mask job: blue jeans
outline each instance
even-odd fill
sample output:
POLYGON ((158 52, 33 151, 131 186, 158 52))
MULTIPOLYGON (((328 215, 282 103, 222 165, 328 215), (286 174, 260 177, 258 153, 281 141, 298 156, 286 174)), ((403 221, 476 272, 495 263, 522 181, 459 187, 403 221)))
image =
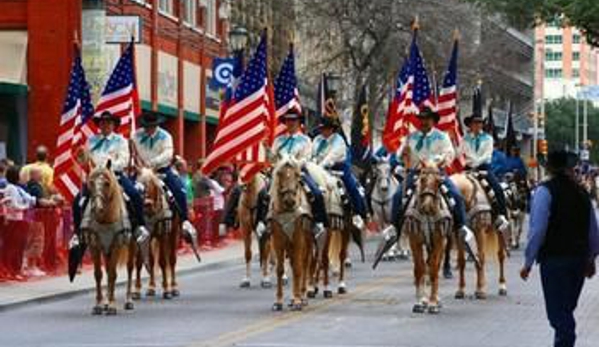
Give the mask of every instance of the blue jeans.
POLYGON ((174 200, 175 208, 181 219, 184 221, 188 220, 188 207, 187 200, 186 189, 183 183, 178 175, 174 173, 170 167, 169 167, 158 170, 159 173, 164 175, 163 181, 173 195, 174 200))
POLYGON ((124 174, 120 173, 117 173, 117 177, 118 181, 126 195, 129 197, 129 205, 135 219, 136 224, 139 226, 144 226, 146 225, 144 213, 144 205, 142 196, 135 186, 132 180, 124 174))
POLYGON ((409 170, 404 184, 399 184, 396 191, 393 196, 392 203, 392 222, 396 229, 399 230, 401 229, 403 222, 403 217, 405 213, 403 210, 403 189, 405 185, 406 190, 414 189, 415 185, 415 176, 417 172, 416 170, 409 170))
POLYGON ((576 324, 574 314, 584 283, 587 261, 586 257, 548 257, 540 261, 540 270, 542 287, 544 295, 547 316, 551 326, 555 330, 554 341, 554 347, 574 347, 576 338, 576 324))
POLYGON ((316 183, 310 175, 305 168, 302 171, 302 178, 303 182, 307 185, 313 197, 310 202, 314 219, 316 223, 323 223, 325 227, 329 227, 324 197, 322 192, 316 183))
POLYGON ((495 194, 495 198, 497 202, 500 214, 507 217, 508 214, 506 201, 505 197, 504 192, 496 175, 493 173, 489 164, 484 164, 480 166, 479 165, 478 170, 482 170, 487 171, 486 178, 495 194))
POLYGON ((360 215, 364 219, 366 219, 367 213, 367 209, 365 196, 361 193, 359 184, 351 169, 348 165, 341 164, 333 166, 332 170, 337 171, 342 171, 343 175, 340 177, 343 183, 348 194, 352 207, 356 213, 360 215))

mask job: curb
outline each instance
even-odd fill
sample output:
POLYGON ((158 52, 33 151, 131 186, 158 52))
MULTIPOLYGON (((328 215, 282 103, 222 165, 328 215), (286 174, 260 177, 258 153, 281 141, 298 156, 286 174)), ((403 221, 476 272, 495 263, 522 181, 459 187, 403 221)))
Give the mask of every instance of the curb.
MULTIPOLYGON (((70 299, 74 297, 81 296, 95 291, 95 286, 78 289, 34 297, 16 302, 5 304, 0 304, 0 313, 20 308, 37 304, 45 304, 70 299)), ((243 257, 240 256, 233 259, 229 259, 215 262, 203 265, 199 264, 198 266, 180 270, 178 272, 178 276, 188 276, 194 274, 222 269, 233 266, 242 264, 243 257)), ((120 288, 125 286, 127 282, 126 278, 121 280, 117 280, 116 287, 120 288)), ((146 274, 145 276, 142 276, 142 281, 146 281, 150 277, 146 274)))

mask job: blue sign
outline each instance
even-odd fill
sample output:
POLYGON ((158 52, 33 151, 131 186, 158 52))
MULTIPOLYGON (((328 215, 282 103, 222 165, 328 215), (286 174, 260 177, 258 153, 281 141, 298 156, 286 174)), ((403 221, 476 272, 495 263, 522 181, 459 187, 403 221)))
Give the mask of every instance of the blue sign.
POLYGON ((584 87, 577 93, 577 97, 580 99, 595 101, 599 101, 599 86, 586 86, 588 87, 584 87))
POLYGON ((227 87, 231 82, 233 77, 233 73, 235 62, 235 58, 214 58, 213 61, 212 72, 213 70, 213 77, 210 82, 211 87, 218 89, 227 87))

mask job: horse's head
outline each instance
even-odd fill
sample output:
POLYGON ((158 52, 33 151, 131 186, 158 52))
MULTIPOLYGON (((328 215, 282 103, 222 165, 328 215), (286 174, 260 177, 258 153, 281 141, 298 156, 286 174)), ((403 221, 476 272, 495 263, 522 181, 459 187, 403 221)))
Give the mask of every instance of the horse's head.
POLYGON ((381 192, 387 193, 390 187, 392 171, 391 173, 391 166, 389 162, 385 161, 378 161, 375 167, 376 185, 381 192))
POLYGON ((282 211, 292 211, 298 208, 300 203, 299 199, 301 188, 301 164, 292 158, 286 158, 279 162, 273 172, 273 188, 275 205, 282 211))
POLYGON ((423 214, 428 215, 434 215, 438 212, 439 206, 439 189, 442 182, 441 174, 438 168, 434 165, 426 165, 421 169, 417 184, 418 210, 423 214))
POLYGON ((90 195, 91 210, 96 220, 101 223, 112 223, 118 220, 121 211, 118 198, 120 198, 121 189, 113 172, 108 167, 97 167, 90 173, 87 184, 90 195))
POLYGON ((144 206, 147 213, 152 216, 158 214, 162 208, 166 208, 162 202, 164 194, 162 187, 162 184, 158 177, 151 169, 145 168, 140 168, 137 172, 137 181, 143 186, 144 192, 144 206))

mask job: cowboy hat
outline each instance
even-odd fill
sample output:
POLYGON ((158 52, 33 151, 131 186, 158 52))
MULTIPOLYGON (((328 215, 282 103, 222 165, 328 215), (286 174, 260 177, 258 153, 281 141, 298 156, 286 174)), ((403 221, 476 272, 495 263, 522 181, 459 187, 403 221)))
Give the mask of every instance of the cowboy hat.
POLYGON ((336 129, 340 127, 341 126, 340 122, 338 118, 328 117, 322 117, 318 126, 318 128, 327 128, 336 129))
POLYGON ((473 114, 470 116, 465 118, 464 121, 464 125, 467 125, 465 126, 470 127, 473 122, 484 122, 484 120, 482 116, 478 114, 473 114))
POLYGON ((302 113, 295 108, 292 108, 288 110, 287 109, 286 113, 280 116, 279 119, 280 122, 284 122, 288 120, 298 120, 303 121, 304 117, 302 113))
POLYGON ((548 154, 546 166, 547 169, 552 172, 561 172, 570 169, 574 168, 577 164, 578 160, 578 156, 576 154, 566 150, 560 149, 552 151, 548 154))
POLYGON ((109 111, 104 111, 98 116, 94 116, 93 119, 94 123, 99 124, 101 121, 106 120, 112 121, 115 127, 119 127, 121 123, 121 119, 109 111))
POLYGON ((143 113, 140 122, 141 126, 144 127, 157 126, 161 124, 165 121, 164 117, 160 114, 156 112, 152 111, 148 111, 143 113))
POLYGON ((417 115, 417 118, 424 119, 429 118, 433 119, 435 123, 438 123, 440 119, 440 115, 436 112, 431 109, 432 108, 426 107, 417 115))

